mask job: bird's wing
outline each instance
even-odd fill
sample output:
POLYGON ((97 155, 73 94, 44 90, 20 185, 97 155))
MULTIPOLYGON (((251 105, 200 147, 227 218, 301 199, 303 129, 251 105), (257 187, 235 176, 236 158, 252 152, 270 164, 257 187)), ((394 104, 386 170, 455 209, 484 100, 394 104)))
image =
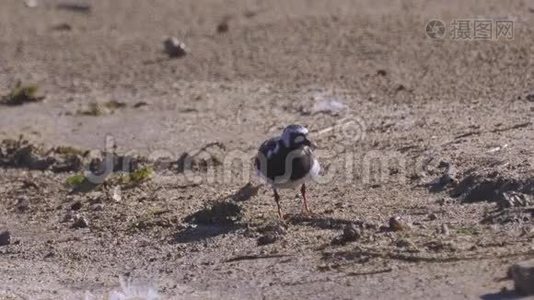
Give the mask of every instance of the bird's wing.
POLYGON ((274 137, 263 142, 258 151, 262 154, 267 158, 269 158, 274 154, 275 154, 279 151, 280 145, 279 146, 280 141, 280 137, 274 137))

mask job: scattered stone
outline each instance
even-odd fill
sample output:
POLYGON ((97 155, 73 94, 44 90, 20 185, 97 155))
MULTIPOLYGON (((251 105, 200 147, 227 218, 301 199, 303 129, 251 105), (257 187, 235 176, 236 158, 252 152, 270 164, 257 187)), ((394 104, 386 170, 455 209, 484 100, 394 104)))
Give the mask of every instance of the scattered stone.
POLYGON ((174 37, 168 37, 164 42, 164 47, 165 51, 170 58, 179 58, 185 56, 189 51, 184 43, 180 41, 176 38, 174 37))
POLYGON ((412 252, 417 251, 418 249, 414 242, 408 239, 400 239, 396 241, 395 245, 399 248, 403 248, 408 250, 412 252))
POLYGON ((10 244, 11 242, 11 235, 9 231, 2 231, 4 232, 0 232, 0 246, 5 246, 10 244))
POLYGON ((504 192, 503 191, 502 196, 497 202, 497 203, 500 209, 510 208, 515 207, 525 207, 534 205, 534 198, 529 195, 513 191, 508 191, 510 192, 504 192))
POLYGON ((450 233, 450 231, 447 225, 448 224, 443 223, 445 224, 442 224, 440 229, 440 233, 446 236, 448 236, 450 233))
POLYGON ((104 204, 102 203, 96 203, 92 205, 91 204, 91 209, 94 211, 102 211, 104 208, 104 204))
POLYGON ((79 13, 83 13, 87 14, 91 12, 91 6, 90 4, 78 3, 64 2, 66 3, 60 3, 55 6, 59 10, 66 10, 79 13))
POLYGON ((437 200, 436 203, 441 206, 443 206, 448 203, 447 199, 443 198, 441 198, 437 200))
POLYGON ((523 208, 513 208, 493 211, 488 213, 481 222, 483 224, 496 224, 517 223, 515 224, 529 223, 534 217, 534 208, 530 207, 525 207, 523 208))
POLYGON ((505 145, 493 147, 485 152, 489 153, 495 153, 504 149, 508 147, 509 145, 507 144, 503 144, 505 145))
POLYGON ((534 102, 534 93, 530 94, 529 93, 526 97, 526 100, 532 102, 534 102))
POLYGON ((262 246, 264 245, 271 244, 277 241, 279 236, 277 234, 273 233, 266 233, 258 238, 257 243, 258 246, 262 246))
POLYGON ((16 208, 19 212, 24 212, 28 210, 29 208, 30 202, 27 196, 23 195, 25 196, 21 196, 17 199, 16 208))
POLYGON ((456 177, 456 172, 451 163, 443 161, 441 161, 439 166, 437 167, 444 168, 445 168, 444 173, 438 178, 432 181, 429 185, 430 189, 428 189, 432 192, 439 192, 444 190, 447 186, 451 185, 455 186, 458 182, 457 178, 456 177))
POLYGON ((398 92, 406 90, 406 87, 402 84, 397 84, 395 88, 395 91, 398 92))
POLYGON ((71 210, 76 211, 80 210, 82 207, 82 202, 78 200, 79 201, 74 202, 71 206, 71 210))
POLYGON ((509 270, 509 275, 513 280, 516 291, 525 295, 534 295, 534 260, 529 260, 512 265, 509 270))
POLYGON ((260 246, 273 243, 279 239, 286 234, 287 225, 280 221, 275 221, 257 229, 257 233, 258 232, 262 234, 257 241, 257 245, 260 246))
POLYGON ((378 231, 381 232, 386 232, 390 231, 390 229, 389 225, 381 225, 380 227, 379 225, 378 231))
POLYGON ((92 191, 97 188, 100 184, 101 183, 97 183, 93 182, 90 178, 86 177, 84 177, 81 183, 77 185, 74 186, 69 193, 69 195, 72 195, 80 193, 87 193, 92 191))
POLYGON ((436 252, 440 252, 444 251, 453 252, 458 250, 458 248, 454 242, 450 241, 444 241, 439 240, 435 241, 431 241, 424 244, 425 247, 430 250, 436 252))
POLYGON ((528 226, 521 228, 521 232, 520 236, 531 236, 534 232, 534 227, 528 226))
POLYGON ((438 218, 438 216, 434 213, 432 213, 428 215, 428 219, 432 221, 435 220, 439 219, 438 218))
POLYGON ((213 142, 205 145, 198 150, 192 153, 184 152, 179 158, 176 162, 176 172, 181 173, 187 170, 206 172, 211 168, 218 166, 223 164, 224 158, 224 154, 226 149, 225 145, 219 142, 213 142))
POLYGON ((17 82, 16 86, 12 89, 10 93, 0 98, 0 104, 10 106, 16 106, 21 105, 27 103, 40 102, 46 97, 37 95, 38 91, 38 85, 24 85, 23 86, 21 82, 17 82))
POLYGON ((73 221, 72 228, 77 228, 75 229, 82 228, 86 228, 89 226, 89 222, 85 217, 78 214, 77 214, 73 216, 73 221))
POLYGON ((126 107, 126 103, 115 100, 109 100, 111 101, 99 102, 91 102, 82 106, 78 111, 77 109, 76 114, 80 115, 93 116, 98 116, 111 114, 115 112, 116 110, 121 109, 126 107))
POLYGON ((217 33, 225 33, 229 31, 229 26, 228 21, 225 20, 218 24, 216 29, 217 31, 217 33))
POLYGON ((343 234, 339 236, 334 238, 331 243, 333 245, 344 245, 350 242, 356 241, 360 239, 362 235, 361 231, 356 225, 351 223, 346 225, 343 230, 343 234))
POLYGON ((247 18, 251 18, 257 15, 258 13, 258 11, 255 11, 250 10, 246 11, 243 15, 247 18))
POLYGON ((377 71, 377 75, 381 76, 385 76, 387 75, 387 71, 383 69, 380 69, 377 71))
POLYGON ((26 6, 26 7, 30 8, 34 8, 38 6, 39 4, 37 0, 26 0, 24 1, 26 6))
POLYGON ((140 101, 136 103, 132 106, 135 108, 139 108, 145 106, 149 105, 148 104, 148 103, 144 101, 140 101))
POLYGON ((111 113, 113 111, 106 106, 100 103, 92 102, 90 103, 85 105, 75 113, 79 115, 92 116, 96 116, 107 115, 111 113))
POLYGON ((117 185, 109 190, 109 198, 116 202, 121 202, 122 198, 121 194, 121 190, 120 186, 117 185))
POLYGON ((410 225, 403 220, 402 219, 402 218, 398 216, 394 216, 389 219, 389 230, 392 231, 403 231, 408 230, 410 229, 410 225))
POLYGON ((72 30, 72 26, 70 24, 66 23, 59 23, 61 24, 54 25, 52 28, 53 30, 58 31, 70 31, 72 30))
POLYGON ((285 235, 286 233, 287 225, 281 221, 275 221, 277 222, 272 222, 267 224, 264 226, 257 229, 258 232, 264 234, 269 233, 273 233, 279 235, 285 235))
POLYGON ((50 166, 50 168, 53 172, 57 173, 70 172, 75 172, 80 171, 83 167, 83 161, 81 156, 74 154, 73 155, 69 155, 65 156, 62 160, 56 160, 56 162, 50 166))
POLYGON ((112 110, 123 108, 124 108, 127 106, 125 102, 114 100, 109 100, 111 101, 104 102, 103 105, 108 108, 112 110))
POLYGON ((31 144, 25 140, 20 139, 18 140, 3 140, 0 146, 0 166, 14 167, 19 168, 24 167, 35 170, 45 170, 55 163, 57 161, 51 156, 45 156, 41 155, 43 150, 31 144))
POLYGON ((73 220, 73 215, 72 211, 67 211, 63 217, 60 222, 63 223, 69 222, 73 220))

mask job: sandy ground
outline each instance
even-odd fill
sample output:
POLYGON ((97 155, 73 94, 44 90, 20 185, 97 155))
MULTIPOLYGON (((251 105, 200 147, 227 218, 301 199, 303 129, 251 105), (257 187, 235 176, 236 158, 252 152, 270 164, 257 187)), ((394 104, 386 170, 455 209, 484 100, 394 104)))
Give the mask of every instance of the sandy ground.
MULTIPOLYGON (((505 274, 511 263, 534 257, 533 99, 534 1, 334 1, 188 1, 94 0, 88 12, 60 9, 58 1, 38 0, 38 7, 28 8, 23 1, 2 0, 0 15, 0 95, 7 95, 18 82, 37 85, 45 101, 17 106, 0 106, 0 230, 10 230, 11 244, 0 247, 0 299, 79 299, 89 292, 98 297, 118 287, 120 276, 153 286, 164 299, 496 299, 515 296, 505 274), (306 125, 320 148, 317 152, 324 169, 323 180, 308 187, 313 216, 302 216, 296 191, 283 191, 283 206, 288 215, 285 224, 278 221, 271 191, 254 179, 249 166, 259 144, 293 122, 306 125), (19 139, 20 134, 39 150, 36 155, 61 159, 57 146, 68 146, 93 153, 106 149, 106 140, 114 140, 117 154, 136 154, 141 162, 157 169, 150 180, 127 185, 113 178, 87 192, 71 193, 65 182, 80 170, 61 170, 51 165, 42 170, 8 155, 7 139, 19 139), (424 27, 429 20, 476 19, 513 20, 515 38, 484 41, 427 38, 424 27), (163 51, 163 39, 174 35, 190 48, 185 58, 169 59, 163 51), (175 163, 183 153, 193 153, 216 141, 194 158, 195 168, 184 173, 176 164, 157 165, 158 156, 175 163), (347 105, 339 114, 315 113, 313 106, 331 99, 347 105), (123 104, 84 115, 92 104, 104 105, 113 100, 123 104), (76 228, 76 217, 87 220, 87 227, 76 228), (389 224, 392 217, 400 217, 400 225, 389 224), (218 32, 221 23, 227 25, 227 32, 218 32)), ((77 156, 89 162, 86 153, 77 156)))

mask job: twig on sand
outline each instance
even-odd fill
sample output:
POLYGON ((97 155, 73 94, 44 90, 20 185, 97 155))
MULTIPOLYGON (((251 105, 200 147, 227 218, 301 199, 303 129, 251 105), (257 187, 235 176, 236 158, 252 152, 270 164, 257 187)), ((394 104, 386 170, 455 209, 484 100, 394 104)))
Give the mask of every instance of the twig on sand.
POLYGON ((391 272, 394 269, 390 268, 383 268, 385 269, 380 269, 376 270, 361 272, 349 272, 344 275, 348 276, 360 276, 373 275, 378 274, 391 272))
POLYGON ((516 252, 492 255, 479 255, 481 254, 459 256, 455 255, 443 256, 425 256, 394 252, 385 251, 385 252, 370 250, 366 250, 357 252, 351 251, 344 251, 336 253, 326 253, 327 256, 349 257, 353 256, 357 253, 357 257, 366 256, 370 258, 382 258, 410 262, 444 263, 453 262, 476 260, 498 259, 523 256, 534 256, 534 250, 520 251, 516 252))
POLYGON ((263 259, 272 258, 276 258, 287 257, 291 255, 278 254, 274 254, 276 255, 244 255, 238 256, 228 259, 224 261, 225 263, 230 262, 240 261, 249 260, 263 259))
MULTIPOLYGON (((533 123, 529 121, 527 122, 521 123, 502 128, 498 128, 486 132, 496 133, 508 131, 516 129, 525 128, 533 124, 533 123)), ((453 140, 442 144, 442 146, 451 144, 456 142, 456 140, 467 137, 476 135, 480 135, 484 133, 484 131, 480 130, 476 130, 472 131, 469 131, 465 133, 455 136, 453 140)))
POLYGON ((502 132, 511 130, 516 129, 528 127, 530 125, 532 125, 532 122, 528 121, 530 122, 526 122, 518 124, 513 125, 508 127, 495 129, 490 132, 494 132, 492 133, 501 132, 502 132))
POLYGON ((479 131, 472 131, 462 134, 456 136, 455 139, 458 139, 467 137, 475 135, 479 135, 483 132, 479 131))

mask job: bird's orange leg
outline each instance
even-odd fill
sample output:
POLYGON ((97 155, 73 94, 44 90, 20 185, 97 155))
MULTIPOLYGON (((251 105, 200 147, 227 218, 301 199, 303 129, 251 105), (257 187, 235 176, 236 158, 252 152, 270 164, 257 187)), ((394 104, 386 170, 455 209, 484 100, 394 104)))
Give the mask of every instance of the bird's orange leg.
POLYGON ((283 220, 282 210, 281 208, 280 201, 280 197, 276 189, 274 189, 273 188, 275 201, 277 205, 278 214, 280 219, 283 220))
POLYGON ((301 188, 301 192, 303 199, 303 212, 306 214, 311 214, 311 211, 310 211, 307 203, 306 192, 305 184, 303 184, 301 188))

